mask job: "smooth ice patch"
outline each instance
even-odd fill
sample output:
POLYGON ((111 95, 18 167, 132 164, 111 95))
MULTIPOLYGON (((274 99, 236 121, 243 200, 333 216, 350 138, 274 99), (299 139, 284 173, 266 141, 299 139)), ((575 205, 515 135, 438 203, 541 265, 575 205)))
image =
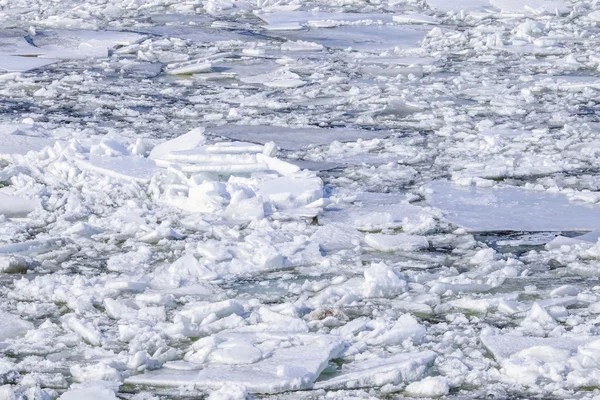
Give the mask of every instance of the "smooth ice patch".
POLYGON ((40 202, 38 201, 26 199, 18 196, 14 196, 6 194, 0 192, 0 215, 4 215, 6 217, 23 217, 32 212, 38 207, 40 206, 40 202))
POLYGON ((0 127, 0 157, 9 157, 15 154, 23 155, 31 151, 39 151, 47 146, 51 146, 54 144, 54 140, 43 137, 31 135, 27 135, 27 127, 21 127, 18 125, 11 125, 0 127))
POLYGON ((447 182, 438 181, 428 186, 433 190, 428 196, 429 203, 443 211, 445 217, 451 222, 472 231, 563 231, 593 230, 600 226, 600 207, 576 204, 571 202, 563 195, 529 190, 513 187, 482 188, 476 187, 463 187, 447 182))
POLYGON ((59 60, 46 58, 25 57, 17 56, 3 55, 0 59, 0 71, 11 72, 25 72, 43 67, 49 65, 56 63, 59 60))
POLYGON ((491 335, 489 336, 481 336, 482 343, 492 354, 498 361, 506 360, 520 353, 532 348, 537 348, 541 347, 559 350, 565 350, 576 354, 578 347, 590 341, 589 337, 553 337, 545 338, 525 336, 497 335, 491 335))

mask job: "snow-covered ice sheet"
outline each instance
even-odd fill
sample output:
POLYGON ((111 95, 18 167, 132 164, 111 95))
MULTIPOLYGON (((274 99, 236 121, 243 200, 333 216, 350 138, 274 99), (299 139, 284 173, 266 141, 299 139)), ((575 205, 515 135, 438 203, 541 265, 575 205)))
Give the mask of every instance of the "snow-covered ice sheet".
POLYGON ((25 125, 6 125, 0 128, 0 157, 7 157, 13 155, 23 155, 30 151, 38 151, 47 146, 51 146, 54 142, 52 139, 38 135, 35 135, 27 131, 32 127, 25 125))
POLYGON ((462 187, 449 182, 438 182, 431 184, 431 192, 429 196, 429 202, 432 206, 441 209, 448 220, 471 231, 578 231, 593 230, 600 226, 600 210, 597 206, 572 203, 565 195, 547 193, 519 188, 509 187, 484 188, 476 187, 462 187))

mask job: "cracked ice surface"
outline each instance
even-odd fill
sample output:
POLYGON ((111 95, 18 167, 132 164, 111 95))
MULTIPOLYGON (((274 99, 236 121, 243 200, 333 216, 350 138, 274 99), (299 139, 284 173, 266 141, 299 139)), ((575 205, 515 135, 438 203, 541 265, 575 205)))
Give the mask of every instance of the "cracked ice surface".
POLYGON ((600 394, 599 295, 600 262, 600 121, 598 117, 600 6, 596 0, 547 0, 375 1, 223 0, 90 0, 84 1, 0 0, 0 399, 172 399, 208 397, 212 399, 271 398, 595 398, 600 394))

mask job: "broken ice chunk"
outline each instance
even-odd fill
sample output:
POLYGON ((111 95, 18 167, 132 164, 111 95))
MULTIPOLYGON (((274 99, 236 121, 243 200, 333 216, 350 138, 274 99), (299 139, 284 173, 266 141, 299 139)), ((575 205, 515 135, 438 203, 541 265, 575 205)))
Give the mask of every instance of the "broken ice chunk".
POLYGON ((331 359, 338 357, 345 347, 340 338, 333 335, 264 332, 256 333, 240 333, 233 332, 214 335, 210 341, 222 344, 220 349, 218 344, 210 351, 213 355, 203 369, 196 371, 175 370, 163 369, 127 378, 125 382, 130 384, 160 386, 170 386, 193 385, 199 389, 217 390, 226 385, 236 384, 246 388, 249 393, 279 393, 284 391, 309 389, 331 359), (271 354, 263 358, 262 354, 271 354), (230 346, 229 351, 222 352, 230 346), (233 360, 235 365, 230 365, 233 360), (236 347, 240 352, 236 353, 236 347))

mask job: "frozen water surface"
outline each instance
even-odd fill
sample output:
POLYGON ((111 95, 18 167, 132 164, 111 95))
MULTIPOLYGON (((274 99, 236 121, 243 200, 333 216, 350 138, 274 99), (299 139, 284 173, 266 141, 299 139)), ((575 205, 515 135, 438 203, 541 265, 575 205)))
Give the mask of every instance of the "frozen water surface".
POLYGON ((600 5, 592 0, 334 1, 216 0, 88 1, 10 0, 0 4, 0 399, 209 399, 486 398, 597 398, 600 394, 599 362, 600 270, 600 123, 598 116, 600 5))

